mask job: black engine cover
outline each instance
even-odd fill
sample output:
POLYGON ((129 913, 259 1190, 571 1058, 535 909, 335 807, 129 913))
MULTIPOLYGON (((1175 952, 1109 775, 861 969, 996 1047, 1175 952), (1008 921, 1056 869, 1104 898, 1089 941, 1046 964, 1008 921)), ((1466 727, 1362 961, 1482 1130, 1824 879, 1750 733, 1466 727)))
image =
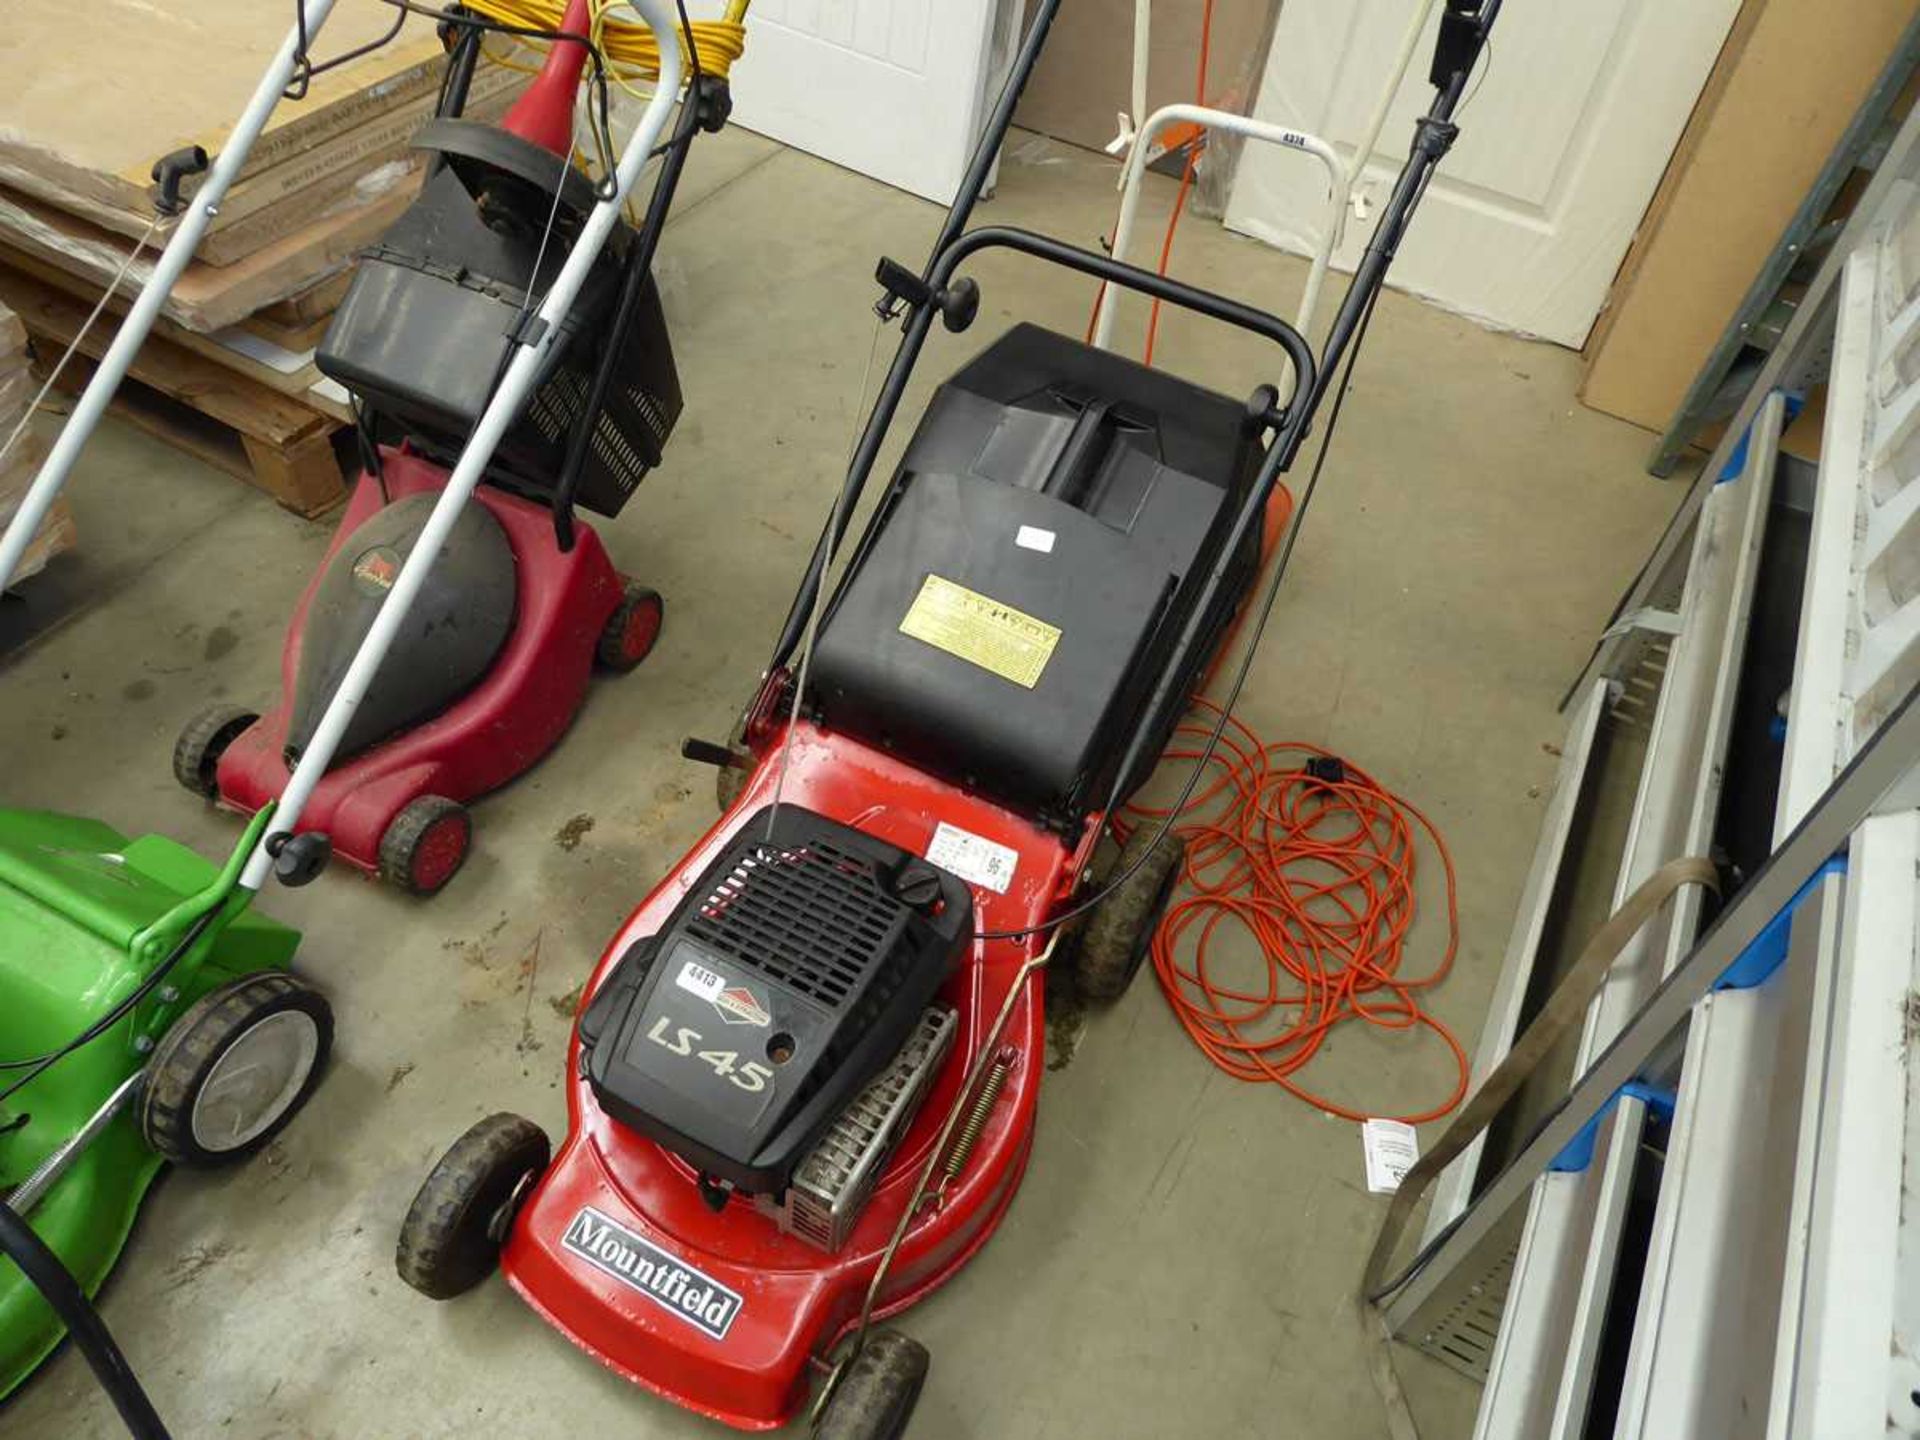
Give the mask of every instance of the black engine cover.
POLYGON ((896 1053, 971 941, 972 893, 963 881, 923 859, 790 803, 780 807, 770 841, 764 809, 743 825, 736 840, 698 879, 660 934, 635 944, 596 995, 580 1021, 584 1072, 608 1114, 675 1151, 702 1171, 749 1193, 779 1194, 825 1128, 896 1053))
MULTIPOLYGON (((1101 803, 1152 682, 1172 660, 1172 647, 1250 482, 1259 454, 1245 404, 1029 324, 1006 333, 936 392, 886 495, 873 537, 849 568, 816 641, 809 698, 826 722, 1016 807, 1069 823, 1088 805, 1101 803)), ((1221 624, 1256 570, 1257 547, 1235 557, 1221 624)), ((1181 657, 1186 677, 1196 674, 1204 653, 1181 657)))
MULTIPOLYGON (((370 689, 348 725, 336 757, 345 758, 433 717, 485 677, 511 632, 516 607, 516 561, 503 527, 483 504, 464 506, 370 689)), ((359 525, 327 564, 304 619, 286 752, 289 765, 297 762, 413 547, 438 496, 423 493, 391 503, 359 525)))

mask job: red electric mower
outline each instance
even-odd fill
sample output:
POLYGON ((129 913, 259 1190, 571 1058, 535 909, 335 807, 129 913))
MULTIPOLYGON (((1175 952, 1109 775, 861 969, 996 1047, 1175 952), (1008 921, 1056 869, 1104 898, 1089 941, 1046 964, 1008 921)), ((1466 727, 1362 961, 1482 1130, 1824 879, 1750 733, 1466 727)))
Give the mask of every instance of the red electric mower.
MULTIPOLYGON (((1181 865, 1170 824, 1141 827, 1100 881, 1088 884, 1104 821, 1147 775, 1262 574, 1264 520, 1337 366, 1351 359, 1406 221, 1455 132, 1452 117, 1499 0, 1449 0, 1432 73, 1438 93, 1317 363, 1299 332, 1273 315, 1020 229, 962 230, 1059 3, 1042 0, 924 273, 883 260, 881 314, 906 316, 900 345, 736 747, 688 744, 743 778, 726 814, 614 936, 591 980, 568 1057, 569 1134, 556 1157, 532 1122, 502 1113, 475 1124, 430 1172, 400 1230, 396 1264, 404 1280, 439 1299, 473 1286, 497 1263, 532 1307, 605 1365, 684 1406, 743 1429, 775 1428, 798 1411, 817 1370, 816 1434, 851 1440, 901 1435, 929 1363, 916 1342, 873 1326, 933 1291, 985 1243, 1010 1204, 1028 1159, 1044 1055, 1041 972, 1051 961, 1094 997, 1117 996, 1135 973, 1181 865), (988 247, 1011 249, 1249 331, 1281 347, 1295 383, 1284 408, 1272 383, 1234 400, 1030 324, 1009 330, 938 389, 824 608, 824 580, 935 315, 957 332, 975 317, 978 288, 956 270, 988 247)), ((1286 561, 1280 551, 1255 614, 1263 620, 1286 561)))
MULTIPOLYGON (((651 263, 695 132, 722 128, 731 107, 725 78, 695 71, 639 230, 617 222, 548 352, 523 410, 510 425, 393 640, 391 652, 339 737, 338 757, 306 800, 299 827, 327 837, 332 853, 416 895, 437 893, 465 861, 473 832, 466 802, 519 776, 557 742, 584 701, 593 670, 630 671, 651 652, 663 620, 661 596, 618 573, 593 527, 574 520, 575 504, 613 517, 657 462, 681 408, 681 394, 651 263)), ((246 814, 281 796, 443 491, 514 350, 541 321, 535 313, 601 194, 573 164, 575 97, 590 53, 602 102, 606 78, 589 43, 589 0, 571 0, 542 71, 497 127, 458 118, 486 28, 474 17, 454 28, 441 107, 412 143, 433 157, 421 197, 366 256, 315 358, 322 371, 352 392, 359 406, 364 467, 327 555, 296 607, 283 649, 281 698, 265 715, 221 703, 196 714, 177 739, 172 768, 182 786, 246 814)), ((599 148, 612 166, 603 108, 599 148)))

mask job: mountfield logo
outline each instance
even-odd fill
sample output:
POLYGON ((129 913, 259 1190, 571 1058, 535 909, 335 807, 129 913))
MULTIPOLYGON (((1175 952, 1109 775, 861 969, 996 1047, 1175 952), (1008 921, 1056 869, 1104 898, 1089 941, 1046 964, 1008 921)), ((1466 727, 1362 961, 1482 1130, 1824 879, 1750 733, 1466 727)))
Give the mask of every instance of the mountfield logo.
POLYGON ((379 597, 391 590, 401 568, 401 561, 397 551, 391 546, 379 545, 369 549, 356 558, 351 571, 354 582, 365 593, 379 597))
POLYGON ((742 1296, 695 1270, 591 1207, 584 1207, 573 1219, 563 1237, 565 1248, 605 1273, 620 1280, 671 1313, 717 1340, 723 1339, 742 1308, 742 1296))

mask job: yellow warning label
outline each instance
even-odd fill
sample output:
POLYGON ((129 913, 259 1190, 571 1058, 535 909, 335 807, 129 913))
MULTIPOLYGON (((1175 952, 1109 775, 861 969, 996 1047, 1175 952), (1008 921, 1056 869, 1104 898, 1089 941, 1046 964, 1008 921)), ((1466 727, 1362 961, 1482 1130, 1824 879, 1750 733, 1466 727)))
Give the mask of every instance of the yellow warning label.
POLYGON ((901 632, 1029 689, 1036 685, 1061 636, 1060 629, 1019 610, 930 573, 899 627, 901 632))

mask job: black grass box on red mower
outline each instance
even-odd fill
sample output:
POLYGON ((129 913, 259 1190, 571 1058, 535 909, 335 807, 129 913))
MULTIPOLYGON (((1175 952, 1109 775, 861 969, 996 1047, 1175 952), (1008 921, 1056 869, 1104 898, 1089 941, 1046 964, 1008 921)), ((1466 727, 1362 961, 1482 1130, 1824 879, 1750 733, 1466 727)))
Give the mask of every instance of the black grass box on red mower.
POLYGON ((688 754, 722 763, 723 816, 614 935, 588 985, 568 1056, 568 1134, 557 1155, 531 1121, 500 1113, 476 1123, 427 1176, 402 1227, 396 1260, 403 1279, 436 1299, 461 1293, 495 1268, 554 1326, 615 1371, 697 1412, 748 1430, 782 1425, 813 1397, 816 1432, 843 1440, 901 1434, 926 1374, 927 1353, 906 1336, 876 1327, 953 1276, 1006 1214, 1029 1156, 1044 1053, 1042 971, 1067 966, 1084 994, 1113 998, 1137 971, 1181 861, 1171 824, 1142 826, 1097 880, 1092 871, 1107 817, 1143 782, 1244 611, 1271 605, 1286 553, 1265 554, 1268 511, 1343 358, 1350 362, 1407 219, 1455 131, 1451 120, 1498 1, 1449 0, 1432 72, 1437 94, 1318 358, 1293 326, 1254 308, 1030 231, 964 227, 1059 4, 1042 0, 923 273, 881 262, 882 315, 903 320, 901 340, 760 687, 729 746, 690 741, 688 754), (934 319, 964 331, 979 306, 962 264, 987 249, 1009 251, 1142 294, 1273 342, 1284 365, 1244 398, 1218 394, 1028 323, 1014 326, 937 389, 827 599, 829 572, 934 319))
MULTIPOLYGON (((724 89, 694 80, 638 236, 619 219, 682 94, 681 24, 668 0, 629 0, 649 37, 658 83, 611 171, 590 186, 571 167, 575 87, 582 34, 519 30, 557 43, 540 81, 545 141, 441 118, 429 129, 441 162, 421 203, 449 222, 423 238, 514 249, 532 262, 511 295, 482 294, 485 383, 466 392, 478 414, 442 416, 445 470, 420 455, 392 456, 385 479, 410 494, 434 492, 382 551, 354 558, 378 598, 349 606, 349 635, 329 649, 294 765, 272 753, 278 776, 223 868, 155 835, 132 840, 104 823, 36 812, 0 813, 0 1036, 0 1253, 14 1263, 0 1265, 0 1398, 27 1378, 66 1332, 72 1334, 135 1435, 163 1440, 163 1426, 89 1301, 124 1246, 140 1200, 163 1162, 216 1165, 267 1145, 307 1100, 325 1067, 333 1026, 325 998, 286 972, 299 936, 248 911, 269 878, 303 884, 326 858, 326 837, 302 808, 318 794, 320 819, 337 799, 374 832, 397 790, 368 785, 361 765, 397 742, 364 741, 355 724, 364 715, 395 717, 394 694, 371 683, 413 620, 455 628, 485 608, 481 596, 429 589, 430 573, 483 475, 493 484, 525 458, 520 421, 558 374, 573 375, 577 405, 548 437, 547 461, 607 436, 594 383, 627 383, 626 346, 576 344, 576 301, 603 312, 616 289, 621 313, 647 298, 647 260, 693 129, 724 117, 724 89), (337 751, 371 746, 331 773, 337 751), (324 788, 344 773, 357 776, 346 794, 324 788), (551 198, 528 209, 526 185, 551 198)), ((173 235, 0 541, 0 586, 15 567, 275 105, 321 69, 306 54, 334 0, 304 0, 217 160, 171 157, 156 168, 161 208, 177 215, 173 235), (177 196, 178 180, 206 171, 190 201, 177 196)), ((616 583, 561 596, 575 628, 544 655, 584 683, 596 636, 621 601, 616 583)), ((465 750, 503 749, 507 765, 531 763, 543 745, 540 728, 509 724, 475 735, 471 708, 457 722, 465 750)), ((548 503, 517 522, 550 552, 569 549, 567 476, 599 473, 568 466, 548 503)), ((439 13, 456 37, 446 102, 455 111, 481 20, 457 6, 439 13)), ((475 652, 459 644, 406 658, 449 696, 446 654, 475 652)), ((527 583, 525 554, 519 587, 514 637, 555 590, 527 583)), ((373 324, 360 327, 358 354, 418 341, 373 324)), ((411 289, 404 311, 432 304, 376 263, 361 278, 411 289)), ((522 683, 541 666, 508 640, 502 653, 522 683)), ((189 778, 214 780, 210 743, 190 757, 189 778)), ((361 375, 367 393, 396 367, 373 363, 361 375)), ((572 0, 567 24, 584 30, 586 0, 572 0)), ((446 852, 429 825, 418 830, 430 852, 446 852)), ((454 723, 444 711, 411 735, 454 723)), ((334 338, 352 329, 343 309, 334 338)), ((310 598, 338 574, 329 566, 310 598)), ((737 16, 715 27, 737 35, 737 16)))
MULTIPOLYGON (((585 701, 593 671, 630 672, 649 655, 663 627, 663 597, 619 573, 594 527, 576 518, 576 506, 615 517, 662 456, 683 401, 652 262, 695 135, 724 126, 732 103, 724 74, 693 74, 638 227, 616 218, 582 278, 577 300, 543 337, 536 305, 573 255, 612 179, 596 183, 574 166, 576 101, 589 58, 589 115, 607 62, 584 43, 552 43, 541 71, 497 126, 460 115, 486 30, 473 23, 450 28, 446 78, 437 111, 410 143, 429 157, 420 196, 360 260, 353 282, 316 353, 316 364, 354 396, 364 463, 330 548, 296 606, 283 647, 281 695, 262 713, 224 701, 209 705, 182 729, 172 759, 177 781, 226 808, 250 814, 296 790, 305 842, 416 895, 433 895, 452 879, 471 849, 469 802, 522 774, 558 742, 585 701), (410 557, 449 493, 462 500, 435 562, 334 745, 334 763, 311 783, 298 772, 410 557), (454 475, 516 352, 543 339, 542 361, 512 419, 493 437, 483 474, 466 505, 454 475)), ((588 0, 569 0, 560 33, 585 37, 591 28, 588 0)), ((596 138, 611 164, 604 114, 596 138)))

